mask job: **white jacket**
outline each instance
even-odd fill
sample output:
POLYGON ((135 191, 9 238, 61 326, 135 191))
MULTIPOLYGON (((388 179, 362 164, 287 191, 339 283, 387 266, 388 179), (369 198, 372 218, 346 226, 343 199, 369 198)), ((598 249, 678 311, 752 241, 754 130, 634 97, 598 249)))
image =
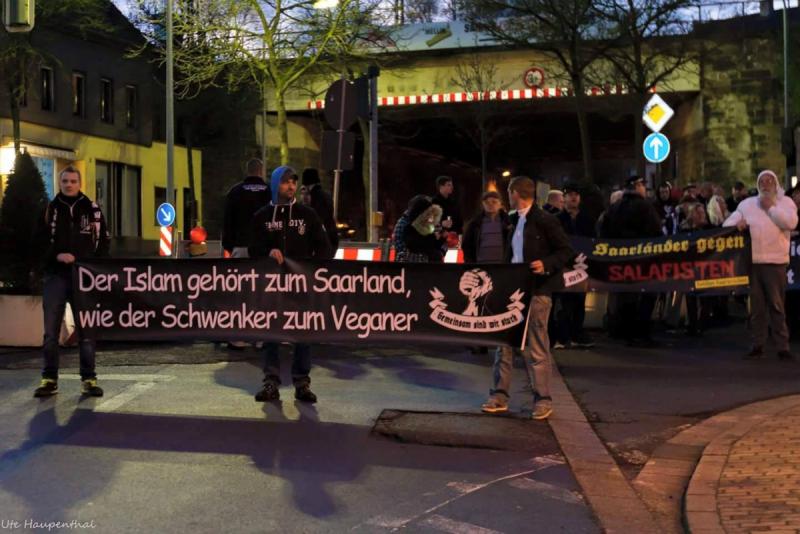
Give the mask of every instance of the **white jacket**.
POLYGON ((776 204, 767 211, 761 208, 758 197, 751 197, 742 201, 737 208, 724 222, 725 227, 736 226, 742 219, 748 224, 751 237, 752 249, 752 259, 754 264, 788 264, 790 259, 789 252, 791 231, 795 229, 798 223, 797 207, 791 198, 787 197, 779 187, 776 204))

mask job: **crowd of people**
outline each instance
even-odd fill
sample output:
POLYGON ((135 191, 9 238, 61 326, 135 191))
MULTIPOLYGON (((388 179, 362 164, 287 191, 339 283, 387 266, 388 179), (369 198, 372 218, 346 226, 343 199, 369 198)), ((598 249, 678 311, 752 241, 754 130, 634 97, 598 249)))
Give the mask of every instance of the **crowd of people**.
MULTIPOLYGON (((586 293, 564 292, 561 272, 575 256, 569 236, 632 239, 660 237, 724 226, 751 230, 753 265, 750 280, 750 324, 754 343, 746 358, 762 359, 770 331, 781 359, 794 359, 789 349, 789 328, 796 334, 800 329, 798 291, 786 298, 789 239, 797 234, 800 209, 800 186, 785 194, 774 171, 762 171, 756 178, 754 191, 737 181, 728 197, 722 187, 709 182, 675 187, 666 180, 650 195, 643 178, 631 175, 621 190, 612 192, 605 211, 585 209, 582 196, 587 190, 578 183, 566 183, 561 190, 550 190, 540 208, 536 198, 537 182, 523 175, 511 179, 507 191, 511 211, 506 210, 500 191, 484 191, 477 212, 464 223, 451 176, 436 177, 433 196, 415 195, 393 228, 392 242, 398 262, 443 262, 447 249, 460 246, 466 263, 524 263, 530 268, 532 303, 527 323, 527 347, 521 351, 531 382, 534 399, 533 419, 546 419, 552 412, 549 385, 552 349, 571 347, 589 348, 595 344, 584 328, 586 293)), ((222 244, 226 256, 237 258, 270 258, 281 264, 287 259, 331 259, 339 243, 330 194, 322 188, 317 169, 306 169, 300 177, 292 167, 282 166, 273 171, 267 184, 263 162, 254 158, 246 164, 246 176, 226 194, 222 244)), ((76 260, 107 255, 109 238, 101 209, 80 191, 81 174, 70 166, 59 174, 60 192, 47 208, 42 227, 49 238, 44 296, 45 330, 43 379, 34 396, 48 397, 58 392, 58 331, 66 302, 72 301, 71 266, 76 260)), ((656 346, 651 329, 657 303, 660 317, 676 325, 686 299, 686 333, 693 336, 728 320, 729 296, 688 294, 618 293, 608 296, 608 331, 636 347, 656 346)), ((494 352, 494 383, 482 411, 495 413, 507 411, 514 350, 502 346, 494 352)), ((311 348, 305 343, 295 343, 291 373, 297 401, 317 402, 310 388, 311 348)), ((262 402, 279 400, 280 370, 277 343, 264 343, 264 380, 255 400, 262 402)), ((80 336, 82 393, 101 397, 103 393, 96 380, 93 342, 80 336)))

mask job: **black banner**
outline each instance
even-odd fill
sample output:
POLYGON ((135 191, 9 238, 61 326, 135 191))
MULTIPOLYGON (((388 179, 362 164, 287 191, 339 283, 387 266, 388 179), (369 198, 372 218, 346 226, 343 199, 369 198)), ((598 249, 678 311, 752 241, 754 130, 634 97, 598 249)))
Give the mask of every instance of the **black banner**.
POLYGON ((381 263, 341 261, 297 262, 289 260, 281 267, 271 260, 217 259, 153 260, 98 260, 78 263, 73 271, 77 320, 89 338, 115 340, 220 340, 318 342, 398 341, 403 342, 452 342, 481 345, 520 345, 527 315, 529 271, 524 265, 458 265, 381 263))
POLYGON ((572 237, 572 244, 578 254, 571 267, 564 274, 564 282, 567 289, 573 291, 647 292, 694 291, 734 291, 746 289, 748 285, 751 254, 749 235, 741 233, 734 228, 722 228, 658 238, 622 240, 594 239, 572 237))
POLYGON ((791 290, 800 291, 800 236, 794 236, 791 241, 790 246, 790 264, 787 272, 788 282, 788 289, 791 290))

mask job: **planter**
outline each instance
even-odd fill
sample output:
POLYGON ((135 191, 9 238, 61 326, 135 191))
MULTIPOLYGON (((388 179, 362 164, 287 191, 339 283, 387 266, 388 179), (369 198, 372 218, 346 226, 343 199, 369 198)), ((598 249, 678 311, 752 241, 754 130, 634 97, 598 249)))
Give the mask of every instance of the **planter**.
MULTIPOLYGON (((30 295, 0 295, 0 346, 27 347, 41 347, 43 338, 43 322, 42 297, 30 295)), ((74 330, 74 324, 71 311, 68 304, 60 335, 60 340, 62 344, 68 339, 74 330)))

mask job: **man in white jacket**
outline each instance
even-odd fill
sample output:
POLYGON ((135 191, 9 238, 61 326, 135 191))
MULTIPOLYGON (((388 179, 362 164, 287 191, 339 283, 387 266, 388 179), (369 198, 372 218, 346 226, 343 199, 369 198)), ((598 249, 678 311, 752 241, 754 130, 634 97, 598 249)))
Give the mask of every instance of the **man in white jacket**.
POLYGON ((787 268, 789 260, 790 233, 798 223, 797 207, 779 186, 777 176, 772 170, 764 170, 757 177, 758 196, 745 199, 725 221, 723 227, 735 226, 741 230, 748 228, 751 236, 753 265, 750 280, 750 298, 751 316, 750 320, 753 342, 752 350, 746 355, 745 359, 762 359, 769 326, 778 349, 778 358, 786 360, 794 359, 789 349, 789 336, 785 313, 785 295, 787 284, 787 268))

